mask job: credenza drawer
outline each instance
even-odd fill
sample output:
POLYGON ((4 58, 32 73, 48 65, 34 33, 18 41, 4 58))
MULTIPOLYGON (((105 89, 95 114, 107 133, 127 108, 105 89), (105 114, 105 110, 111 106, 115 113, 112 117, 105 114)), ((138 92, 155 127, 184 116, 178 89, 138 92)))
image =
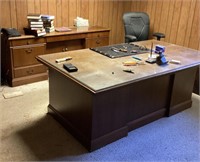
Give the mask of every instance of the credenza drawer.
POLYGON ((77 40, 71 40, 65 41, 55 42, 51 42, 47 43, 46 48, 46 54, 50 53, 63 52, 74 50, 83 49, 85 46, 84 41, 83 39, 79 39, 77 40))
POLYGON ((63 41, 72 40, 84 39, 86 36, 86 34, 70 34, 68 35, 62 35, 58 36, 46 37, 46 41, 47 43, 52 42, 58 42, 59 44, 59 41, 63 41))
POLYGON ((45 43, 45 39, 43 38, 31 38, 29 39, 16 40, 12 40, 11 42, 12 46, 20 46, 25 45, 36 44, 45 43))
POLYGON ((14 76, 16 77, 20 77, 27 76, 35 74, 43 73, 47 71, 47 67, 43 66, 45 65, 40 64, 36 65, 27 67, 15 68, 14 71, 14 76))
POLYGON ((99 32, 95 33, 89 33, 87 36, 87 38, 93 38, 98 37, 96 38, 101 37, 109 37, 109 32, 99 32))
POLYGON ((40 55, 44 54, 45 50, 45 48, 44 44, 39 44, 35 45, 31 45, 14 47, 12 48, 13 60, 13 66, 16 67, 25 66, 29 65, 38 64, 38 61, 34 58, 38 55, 40 55))

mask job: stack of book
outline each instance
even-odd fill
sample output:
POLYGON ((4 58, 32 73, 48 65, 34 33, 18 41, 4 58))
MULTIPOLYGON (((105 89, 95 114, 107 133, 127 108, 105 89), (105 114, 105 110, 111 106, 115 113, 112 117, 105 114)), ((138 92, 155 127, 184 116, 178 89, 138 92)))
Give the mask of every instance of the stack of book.
POLYGON ((28 28, 24 28, 24 31, 26 35, 35 35, 36 37, 45 35, 46 33, 45 29, 44 28, 43 22, 41 16, 41 14, 28 14, 27 16, 28 24, 28 28))
POLYGON ((49 33, 55 31, 54 22, 55 16, 51 15, 41 15, 41 18, 43 22, 43 26, 44 26, 46 32, 49 33))

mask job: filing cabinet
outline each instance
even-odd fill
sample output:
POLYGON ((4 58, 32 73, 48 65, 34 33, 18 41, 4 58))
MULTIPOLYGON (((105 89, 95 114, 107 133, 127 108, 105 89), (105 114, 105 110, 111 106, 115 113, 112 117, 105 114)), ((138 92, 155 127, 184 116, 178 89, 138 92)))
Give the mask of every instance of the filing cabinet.
POLYGON ((3 77, 6 78, 6 83, 7 81, 10 86, 16 86, 24 84, 31 83, 37 81, 44 80, 48 78, 47 72, 47 68, 43 65, 37 61, 35 57, 39 55, 45 54, 46 43, 45 42, 44 38, 33 38, 29 36, 25 36, 19 37, 22 39, 10 38, 6 38, 6 36, 2 35, 3 39, 2 44, 4 48, 2 54, 2 65, 3 77))

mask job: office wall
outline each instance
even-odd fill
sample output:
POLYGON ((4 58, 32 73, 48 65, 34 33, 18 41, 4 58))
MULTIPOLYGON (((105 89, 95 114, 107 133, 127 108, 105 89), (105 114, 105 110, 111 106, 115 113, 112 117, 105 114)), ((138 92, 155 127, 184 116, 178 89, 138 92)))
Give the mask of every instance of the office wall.
POLYGON ((131 10, 134 11, 143 11, 148 13, 150 17, 151 23, 150 27, 151 31, 151 35, 154 32, 158 31, 166 34, 166 38, 164 40, 168 42, 200 50, 200 10, 199 6, 200 4, 200 0, 145 0, 135 1, 133 0, 131 3, 131 10))
POLYGON ((131 0, 70 0, 1 0, 0 3, 1 16, 0 17, 0 27, 14 27, 23 32, 23 27, 27 26, 27 22, 26 15, 29 13, 35 13, 50 14, 55 15, 55 26, 73 26, 73 19, 79 16, 89 19, 90 25, 97 25, 107 27, 111 29, 110 38, 110 44, 120 43, 124 41, 124 31, 122 19, 123 12, 136 11, 142 11, 146 12, 150 15, 151 23, 151 34, 156 31, 157 32, 162 32, 166 34, 165 41, 177 44, 196 49, 200 49, 199 19, 199 0, 131 0))
MULTIPOLYGON (((123 34, 124 34, 121 16, 126 9, 127 5, 123 1, 117 0, 59 0, 4 0, 0 1, 1 5, 1 13, 5 13, 3 15, 1 14, 0 26, 5 27, 15 27, 23 33, 23 27, 28 25, 26 17, 28 13, 38 13, 55 15, 55 26, 73 26, 73 19, 79 16, 89 19, 90 25, 95 25, 107 27, 111 29, 110 40, 111 44, 115 43, 119 43, 123 41, 123 34)), ((130 10, 130 6, 129 7, 130 10)))

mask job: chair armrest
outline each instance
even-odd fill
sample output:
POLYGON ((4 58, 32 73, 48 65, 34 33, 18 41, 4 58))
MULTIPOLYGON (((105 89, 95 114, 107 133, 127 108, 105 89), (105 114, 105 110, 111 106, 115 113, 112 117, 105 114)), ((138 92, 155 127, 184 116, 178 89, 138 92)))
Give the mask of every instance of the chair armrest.
POLYGON ((125 35, 125 42, 127 43, 137 41, 137 38, 135 36, 131 35, 125 35))
POLYGON ((165 34, 161 33, 153 33, 153 36, 157 37, 157 40, 160 40, 161 38, 165 38, 165 34))

